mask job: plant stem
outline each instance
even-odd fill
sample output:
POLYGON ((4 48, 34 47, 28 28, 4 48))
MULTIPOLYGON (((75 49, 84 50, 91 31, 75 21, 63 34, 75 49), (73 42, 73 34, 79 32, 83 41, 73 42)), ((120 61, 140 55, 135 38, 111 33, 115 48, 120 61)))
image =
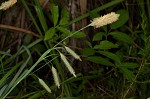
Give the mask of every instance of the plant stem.
POLYGON ((84 29, 90 26, 90 24, 82 28, 77 31, 76 31, 65 38, 56 44, 53 48, 57 47, 58 45, 70 37, 74 35, 84 29))

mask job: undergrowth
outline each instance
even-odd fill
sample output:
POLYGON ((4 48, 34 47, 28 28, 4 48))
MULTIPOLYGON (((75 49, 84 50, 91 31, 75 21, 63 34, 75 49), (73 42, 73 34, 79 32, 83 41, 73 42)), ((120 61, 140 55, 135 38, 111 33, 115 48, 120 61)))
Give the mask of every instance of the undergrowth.
POLYGON ((13 99, 42 99, 40 98, 47 99, 145 99, 150 97, 149 88, 150 78, 149 74, 150 70, 149 66, 150 54, 149 56, 150 46, 150 37, 149 33, 150 19, 150 4, 149 0, 108 0, 107 2, 103 0, 99 1, 93 0, 91 4, 88 4, 88 0, 87 1, 88 6, 93 7, 91 11, 87 6, 88 12, 73 19, 68 9, 70 7, 67 2, 61 2, 58 0, 45 0, 48 1, 45 6, 42 2, 43 0, 20 0, 8 9, 0 12, 1 23, 0 26, 0 69, 0 99, 10 98, 13 99), (114 23, 96 28, 90 27, 90 20, 94 20, 94 18, 98 17, 114 12, 119 15, 119 19, 114 23), (88 24, 85 24, 81 29, 74 31, 70 28, 74 26, 80 27, 80 22, 85 19, 88 24), (80 46, 75 45, 79 41, 80 46), (76 41, 72 45, 71 41, 76 41))

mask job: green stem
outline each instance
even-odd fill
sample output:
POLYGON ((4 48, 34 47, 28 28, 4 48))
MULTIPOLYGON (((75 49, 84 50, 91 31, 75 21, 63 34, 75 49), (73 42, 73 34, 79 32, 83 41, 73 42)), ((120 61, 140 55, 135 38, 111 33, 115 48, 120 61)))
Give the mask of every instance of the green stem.
POLYGON ((82 28, 77 31, 76 31, 65 38, 56 44, 53 48, 57 47, 58 45, 70 37, 74 35, 80 31, 90 26, 91 24, 88 25, 82 28))

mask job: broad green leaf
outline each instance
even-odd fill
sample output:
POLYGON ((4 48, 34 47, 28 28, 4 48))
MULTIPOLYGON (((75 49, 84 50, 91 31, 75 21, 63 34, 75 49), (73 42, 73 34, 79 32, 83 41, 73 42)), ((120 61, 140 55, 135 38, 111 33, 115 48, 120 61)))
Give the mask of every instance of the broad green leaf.
POLYGON ((68 13, 67 9, 63 8, 61 12, 61 21, 60 19, 59 25, 64 25, 68 24, 69 16, 69 11, 68 13))
POLYGON ((57 29, 67 36, 71 34, 72 34, 72 32, 65 28, 61 27, 56 27, 57 29))
POLYGON ((118 67, 128 68, 133 69, 138 67, 139 65, 136 63, 128 62, 124 62, 126 63, 116 64, 118 67))
POLYGON ((87 41, 84 42, 87 44, 91 49, 92 47, 92 46, 91 42, 87 41))
POLYGON ((93 38, 93 41, 98 41, 102 40, 102 37, 106 35, 105 34, 104 32, 100 32, 96 34, 95 34, 93 38))
POLYGON ((105 40, 106 41, 101 41, 99 45, 94 46, 94 49, 103 49, 104 50, 114 48, 118 48, 119 45, 115 44, 112 43, 112 42, 105 40))
POLYGON ((94 55, 95 51, 93 48, 84 48, 82 54, 85 56, 89 56, 94 55))
POLYGON ((54 21, 54 25, 55 27, 58 22, 59 12, 59 10, 58 6, 57 6, 53 4, 51 4, 51 8, 53 20, 54 21))
POLYGON ((127 79, 130 81, 132 81, 135 77, 134 73, 130 70, 126 68, 120 67, 120 69, 119 67, 120 71, 125 77, 127 79))
POLYGON ((94 63, 100 64, 108 66, 113 66, 115 65, 108 60, 110 59, 99 57, 101 56, 92 56, 88 57, 85 59, 94 63))
POLYGON ((123 9, 120 10, 116 12, 116 13, 120 14, 119 19, 119 20, 115 22, 110 25, 112 29, 114 29, 118 28, 122 26, 128 21, 129 17, 128 11, 123 9))
POLYGON ((106 34, 108 32, 108 28, 106 24, 105 26, 102 26, 102 28, 106 34))
POLYGON ((61 18, 61 19, 59 23, 59 25, 64 25, 68 24, 68 19, 65 17, 61 18))
POLYGON ((65 17, 69 19, 69 13, 67 9, 65 8, 63 8, 61 12, 61 18, 65 17))
POLYGON ((119 57, 119 56, 116 55, 116 54, 106 51, 99 51, 99 53, 113 60, 118 63, 122 62, 121 61, 119 57))
POLYGON ((55 28, 53 27, 49 29, 45 34, 44 40, 47 40, 52 38, 55 34, 55 28))
POLYGON ((133 39, 131 37, 124 33, 120 32, 110 32, 109 35, 114 36, 112 37, 118 40, 122 41, 126 43, 131 44, 133 43, 133 39))
POLYGON ((81 38, 86 37, 86 34, 83 32, 77 32, 77 33, 72 36, 72 37, 77 38, 81 38))

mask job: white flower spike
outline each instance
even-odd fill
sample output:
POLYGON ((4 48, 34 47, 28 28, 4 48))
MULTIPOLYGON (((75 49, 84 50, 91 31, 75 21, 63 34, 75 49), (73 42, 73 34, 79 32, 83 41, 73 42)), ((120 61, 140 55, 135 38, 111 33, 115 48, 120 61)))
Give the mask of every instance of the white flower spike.
POLYGON ((120 14, 116 14, 115 12, 111 12, 111 13, 105 15, 97 18, 94 18, 91 23, 91 24, 88 25, 91 26, 95 26, 93 27, 98 28, 108 24, 110 24, 117 21, 119 18, 120 14))
POLYGON ((8 0, 10 1, 3 2, 0 7, 0 10, 5 10, 9 8, 14 5, 17 1, 18 0, 8 0))
POLYGON ((51 90, 48 86, 42 79, 38 78, 39 82, 45 89, 46 90, 50 93, 51 93, 51 90))
POLYGON ((58 74, 55 68, 52 66, 52 72, 55 84, 58 88, 60 88, 59 77, 58 79, 58 74))
POLYGON ((79 60, 82 61, 79 55, 76 54, 73 50, 66 46, 65 47, 66 51, 71 54, 74 58, 79 60))
POLYGON ((68 69, 71 74, 73 74, 74 77, 76 77, 74 69, 72 67, 64 55, 60 52, 58 53, 60 54, 62 61, 63 61, 65 65, 68 69))

